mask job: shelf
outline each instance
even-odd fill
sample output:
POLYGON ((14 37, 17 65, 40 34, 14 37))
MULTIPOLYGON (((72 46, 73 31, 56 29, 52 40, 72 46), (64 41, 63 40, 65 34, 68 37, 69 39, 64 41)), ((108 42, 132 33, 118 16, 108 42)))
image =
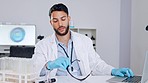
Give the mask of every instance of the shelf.
POLYGON ((89 28, 83 27, 79 28, 78 27, 74 28, 71 28, 69 29, 75 32, 79 32, 77 33, 84 34, 86 36, 87 36, 92 40, 95 51, 96 49, 96 39, 97 37, 96 32, 97 32, 96 28, 89 28))

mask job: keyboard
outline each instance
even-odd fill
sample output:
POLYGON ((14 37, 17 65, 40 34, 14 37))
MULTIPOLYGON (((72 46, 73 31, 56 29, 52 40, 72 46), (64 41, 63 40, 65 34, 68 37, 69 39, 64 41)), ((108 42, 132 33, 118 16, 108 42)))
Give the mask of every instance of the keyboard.
POLYGON ((140 82, 142 77, 140 76, 132 76, 134 77, 129 77, 122 81, 123 82, 127 82, 136 83, 140 82))

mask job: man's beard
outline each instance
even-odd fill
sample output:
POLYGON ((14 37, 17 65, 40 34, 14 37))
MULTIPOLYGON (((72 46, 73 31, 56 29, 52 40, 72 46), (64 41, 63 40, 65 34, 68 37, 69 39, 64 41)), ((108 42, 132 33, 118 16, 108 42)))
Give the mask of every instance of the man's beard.
MULTIPOLYGON (((68 24, 67 29, 65 26, 66 29, 67 30, 63 33, 61 33, 57 30, 59 29, 54 29, 54 31, 55 31, 57 35, 62 36, 66 35, 68 33, 69 29, 69 25, 68 24)), ((65 27, 63 26, 58 27, 60 28, 61 27, 65 27)))

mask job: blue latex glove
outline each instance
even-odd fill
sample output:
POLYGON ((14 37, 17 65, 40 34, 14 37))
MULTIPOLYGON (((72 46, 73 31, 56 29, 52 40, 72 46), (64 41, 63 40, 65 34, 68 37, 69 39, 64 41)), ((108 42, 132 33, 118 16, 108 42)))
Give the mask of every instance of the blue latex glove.
POLYGON ((67 66, 70 65, 70 59, 66 57, 61 57, 57 58, 57 59, 53 61, 49 61, 46 66, 47 66, 47 69, 51 70, 57 68, 61 68, 65 70, 66 70, 67 66))
POLYGON ((112 74, 113 76, 117 76, 124 77, 124 76, 133 77, 134 75, 134 74, 131 69, 127 68, 120 68, 118 69, 112 69, 111 75, 112 74))

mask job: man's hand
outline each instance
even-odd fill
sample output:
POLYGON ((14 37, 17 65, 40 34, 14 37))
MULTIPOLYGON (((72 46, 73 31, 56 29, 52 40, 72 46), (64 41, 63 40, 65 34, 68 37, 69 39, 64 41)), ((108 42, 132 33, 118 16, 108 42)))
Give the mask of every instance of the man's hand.
POLYGON ((57 68, 61 68, 65 70, 66 70, 67 66, 71 65, 70 64, 70 59, 66 57, 60 57, 56 59, 57 60, 47 62, 47 63, 46 65, 47 69, 51 70, 57 68))
POLYGON ((112 69, 111 75, 116 76, 125 77, 123 76, 133 77, 134 75, 134 74, 131 69, 127 68, 120 68, 118 69, 112 69))

